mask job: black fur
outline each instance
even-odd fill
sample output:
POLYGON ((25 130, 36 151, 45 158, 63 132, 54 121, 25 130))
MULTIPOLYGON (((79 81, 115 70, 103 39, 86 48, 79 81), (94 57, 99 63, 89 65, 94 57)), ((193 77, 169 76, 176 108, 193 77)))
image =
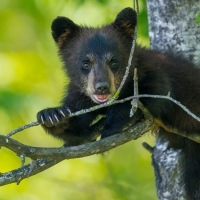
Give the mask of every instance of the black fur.
MULTIPOLYGON (((60 107, 56 108, 51 108, 40 111, 37 116, 38 120, 47 132, 55 137, 62 139, 68 146, 81 144, 87 142, 96 125, 91 125, 94 119, 99 115, 106 115, 106 121, 102 134, 102 138, 106 137, 121 131, 126 127, 144 118, 142 113, 139 109, 131 119, 129 116, 131 106, 130 102, 115 105, 75 117, 71 118, 65 118, 69 113, 88 108, 104 101, 114 94, 122 79, 127 64, 135 27, 137 22, 137 14, 130 8, 126 8, 119 13, 114 22, 109 25, 99 28, 91 28, 78 26, 68 18, 58 17, 52 24, 52 35, 59 48, 59 53, 64 63, 64 69, 69 77, 70 81, 64 98, 60 107)), ((139 89, 139 94, 146 94, 167 95, 169 91, 171 95, 174 99, 179 101, 199 117, 200 115, 200 107, 199 103, 200 95, 200 70, 191 62, 179 55, 167 52, 163 54, 158 51, 154 51, 136 46, 133 60, 127 80, 120 94, 119 99, 133 95, 133 71, 135 67, 138 69, 139 89)), ((171 132, 183 132, 192 135, 199 135, 200 131, 200 123, 195 120, 176 105, 170 101, 162 99, 146 98, 139 99, 151 113, 160 126, 171 132)), ((175 137, 171 137, 169 132, 169 141, 172 146, 183 149, 183 167, 183 181, 186 185, 188 195, 188 199, 199 199, 200 191, 200 145, 194 142, 184 138, 182 143, 175 137)))

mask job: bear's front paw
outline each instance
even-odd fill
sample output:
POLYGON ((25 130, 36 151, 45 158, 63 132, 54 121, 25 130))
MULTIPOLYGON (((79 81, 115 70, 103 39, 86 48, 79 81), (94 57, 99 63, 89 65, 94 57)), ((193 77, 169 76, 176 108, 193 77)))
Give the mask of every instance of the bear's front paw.
POLYGON ((69 108, 65 107, 59 107, 55 108, 48 108, 38 112, 37 115, 37 119, 39 123, 45 125, 47 127, 52 127, 59 124, 60 122, 61 124, 64 120, 64 118, 68 117, 71 112, 69 108))

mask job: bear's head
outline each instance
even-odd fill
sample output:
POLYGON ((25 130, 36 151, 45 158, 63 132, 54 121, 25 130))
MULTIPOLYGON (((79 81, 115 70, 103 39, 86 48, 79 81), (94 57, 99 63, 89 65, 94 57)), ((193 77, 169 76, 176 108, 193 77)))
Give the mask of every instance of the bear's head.
POLYGON ((108 25, 98 28, 83 27, 75 24, 74 22, 67 18, 63 17, 57 17, 52 24, 52 35, 59 48, 59 53, 64 63, 64 66, 70 79, 70 84, 72 85, 82 93, 90 97, 92 101, 99 104, 107 101, 113 95, 120 84, 126 68, 134 34, 134 30, 137 22, 137 15, 135 11, 130 8, 124 8, 117 16, 114 22, 108 25))

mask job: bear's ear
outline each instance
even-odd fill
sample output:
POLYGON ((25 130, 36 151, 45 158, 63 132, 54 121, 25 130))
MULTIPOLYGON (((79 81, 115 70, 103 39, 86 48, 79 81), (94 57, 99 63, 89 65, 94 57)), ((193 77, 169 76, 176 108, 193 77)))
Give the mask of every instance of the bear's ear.
POLYGON ((60 48, 64 45, 67 40, 71 39, 80 31, 80 27, 77 25, 71 20, 65 17, 57 17, 52 23, 51 27, 52 31, 52 35, 55 41, 60 48))
POLYGON ((137 13, 131 8, 125 8, 118 14, 114 22, 113 23, 114 28, 123 35, 127 35, 131 37, 133 37, 134 33, 134 30, 137 24, 137 13))

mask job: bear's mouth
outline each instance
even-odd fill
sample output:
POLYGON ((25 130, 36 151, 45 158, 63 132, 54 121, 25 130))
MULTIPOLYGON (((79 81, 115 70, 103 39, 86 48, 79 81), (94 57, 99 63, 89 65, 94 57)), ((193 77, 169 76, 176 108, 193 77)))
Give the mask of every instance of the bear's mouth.
POLYGON ((107 101, 109 100, 107 99, 109 99, 111 95, 109 94, 104 95, 106 94, 103 95, 99 95, 93 94, 93 98, 96 99, 94 100, 98 102, 96 103, 103 103, 107 101))

